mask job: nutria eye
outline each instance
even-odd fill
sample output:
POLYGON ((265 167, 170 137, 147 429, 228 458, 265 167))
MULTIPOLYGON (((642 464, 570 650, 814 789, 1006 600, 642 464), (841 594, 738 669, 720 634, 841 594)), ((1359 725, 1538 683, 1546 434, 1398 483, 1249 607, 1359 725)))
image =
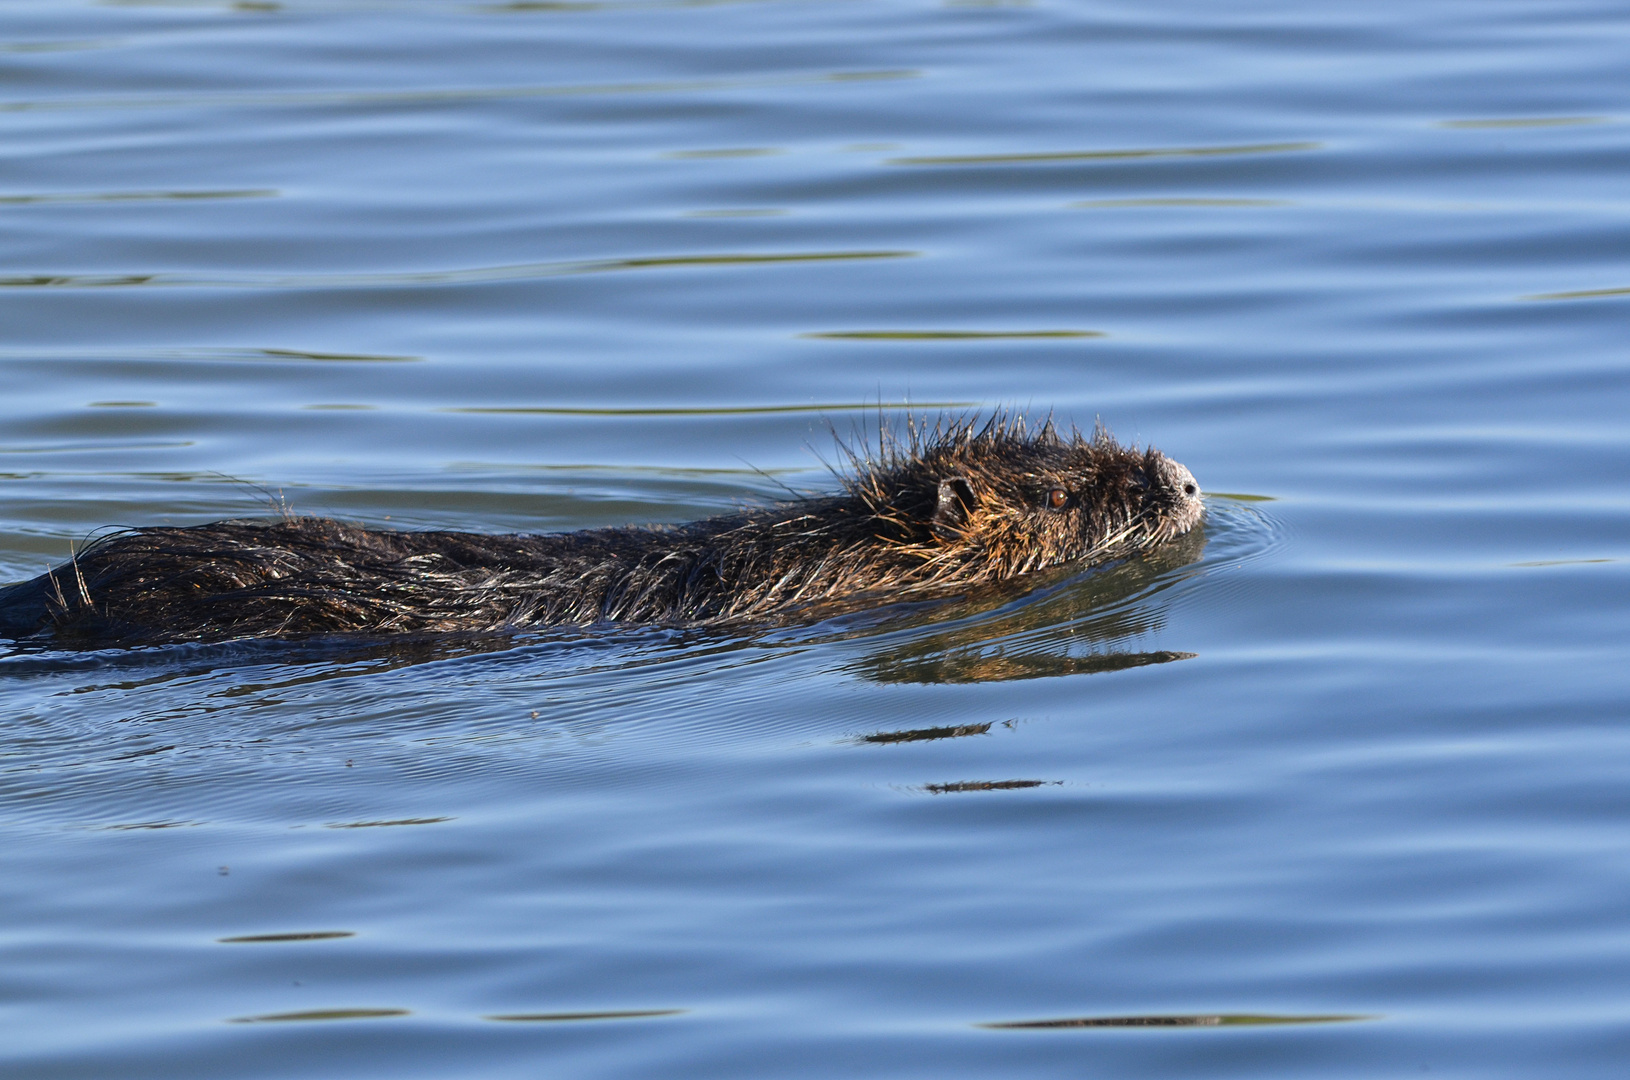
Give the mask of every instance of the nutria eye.
POLYGON ((1197 491, 1197 486, 1193 483, 1186 483, 1183 489, 1185 494, 1189 496, 1195 495, 1197 491))
POLYGON ((1068 494, 1063 488, 1054 488, 1049 492, 1048 499, 1048 503, 1052 508, 1057 509, 1064 507, 1068 500, 1068 494))

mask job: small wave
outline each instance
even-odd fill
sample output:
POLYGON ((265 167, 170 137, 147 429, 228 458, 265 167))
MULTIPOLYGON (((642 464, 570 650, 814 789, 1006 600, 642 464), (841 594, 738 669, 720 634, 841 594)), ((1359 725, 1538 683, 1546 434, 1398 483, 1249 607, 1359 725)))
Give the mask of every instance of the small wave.
POLYGON ((962 166, 1046 164, 1072 162, 1243 155, 1303 152, 1322 149, 1325 144, 1315 141, 1265 143, 1211 146, 1165 147, 1023 153, 901 157, 887 160, 886 164, 904 166, 962 166))
POLYGON ((38 273, 0 277, 0 288, 63 288, 86 289, 144 287, 298 290, 407 288, 504 282, 624 271, 877 260, 916 257, 920 252, 908 250, 846 250, 838 251, 720 253, 576 260, 438 270, 367 273, 304 274, 291 275, 238 273, 193 276, 179 273, 71 274, 38 273))

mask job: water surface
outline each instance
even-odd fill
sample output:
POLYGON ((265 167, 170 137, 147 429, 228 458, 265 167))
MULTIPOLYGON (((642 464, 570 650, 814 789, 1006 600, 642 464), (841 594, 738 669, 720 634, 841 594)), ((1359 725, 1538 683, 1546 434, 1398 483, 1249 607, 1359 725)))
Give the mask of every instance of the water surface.
POLYGON ((752 634, 623 628, 485 641, 255 643, 91 653, 16 648, 0 656, 0 1061, 28 1077, 1049 1076, 1207 1077, 1618 1076, 1630 1032, 1627 572, 1630 259, 1625 12, 1600 1, 1241 5, 878 1, 468 3, 440 0, 11 2, 0 15, 0 581, 32 576, 104 526, 198 522, 289 507, 384 527, 547 530, 695 517, 831 483, 832 441, 905 416, 1021 407, 1165 449, 1214 493, 1204 531, 1146 561, 1038 581, 1034 589, 752 634))

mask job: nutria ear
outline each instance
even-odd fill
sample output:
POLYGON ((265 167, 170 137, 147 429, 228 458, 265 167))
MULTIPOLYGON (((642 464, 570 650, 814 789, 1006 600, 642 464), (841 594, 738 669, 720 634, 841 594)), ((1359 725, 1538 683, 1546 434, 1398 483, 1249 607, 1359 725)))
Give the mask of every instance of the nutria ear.
POLYGON ((956 476, 940 480, 938 485, 937 504, 930 523, 930 531, 941 540, 951 539, 958 535, 968 519, 975 501, 970 483, 964 477, 956 476))

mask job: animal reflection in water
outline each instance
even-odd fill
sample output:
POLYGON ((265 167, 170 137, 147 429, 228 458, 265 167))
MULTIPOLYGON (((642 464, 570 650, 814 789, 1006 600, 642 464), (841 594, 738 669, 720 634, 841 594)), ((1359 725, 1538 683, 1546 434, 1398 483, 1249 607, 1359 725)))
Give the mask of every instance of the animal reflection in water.
MULTIPOLYGON (((954 604, 934 611, 935 621, 952 625, 873 654, 856 663, 850 670, 868 680, 889 683, 961 683, 996 682, 1116 671, 1192 658, 1194 653, 1168 650, 1146 651, 1126 649, 1125 644, 1160 629, 1163 619, 1158 606, 1141 602, 1125 607, 1126 600, 1163 589, 1175 580, 1172 571, 1199 560, 1205 545, 1204 529, 1198 529, 1139 558, 1066 583, 1038 597, 1033 594, 1008 614, 972 617, 978 606, 964 604, 961 619, 954 604)), ((1012 601, 1011 595, 989 597, 984 606, 995 606, 1012 601)))

